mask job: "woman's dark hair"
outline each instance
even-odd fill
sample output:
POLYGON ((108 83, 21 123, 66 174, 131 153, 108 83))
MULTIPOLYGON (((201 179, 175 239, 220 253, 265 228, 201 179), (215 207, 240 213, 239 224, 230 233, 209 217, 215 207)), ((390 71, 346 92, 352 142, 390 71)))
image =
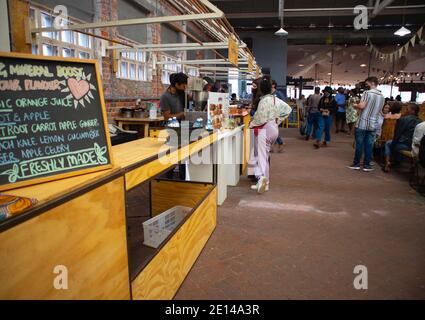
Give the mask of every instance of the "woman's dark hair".
POLYGON ((260 83, 260 89, 263 95, 266 95, 271 93, 272 89, 272 84, 270 80, 266 78, 263 78, 260 83))
POLYGON ((273 86, 277 87, 277 82, 274 80, 271 81, 272 86, 275 85, 273 86))
POLYGON ((397 114, 401 112, 401 104, 397 102, 394 102, 391 107, 391 109, 390 109, 392 114, 397 114))
POLYGON ((254 110, 256 110, 258 106, 261 96, 263 95, 261 91, 260 84, 262 78, 258 78, 253 81, 257 87, 255 95, 253 95, 252 100, 252 105, 254 110))

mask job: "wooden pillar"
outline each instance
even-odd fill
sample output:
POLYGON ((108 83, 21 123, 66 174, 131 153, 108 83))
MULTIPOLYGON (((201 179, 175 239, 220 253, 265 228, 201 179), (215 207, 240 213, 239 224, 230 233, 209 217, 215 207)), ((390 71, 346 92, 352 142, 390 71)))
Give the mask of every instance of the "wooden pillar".
POLYGON ((26 22, 29 16, 29 7, 30 9, 29 1, 25 0, 9 0, 8 3, 9 8, 10 26, 12 47, 12 51, 16 52, 25 53, 32 53, 31 44, 26 44, 25 32, 26 28, 25 27, 26 22))

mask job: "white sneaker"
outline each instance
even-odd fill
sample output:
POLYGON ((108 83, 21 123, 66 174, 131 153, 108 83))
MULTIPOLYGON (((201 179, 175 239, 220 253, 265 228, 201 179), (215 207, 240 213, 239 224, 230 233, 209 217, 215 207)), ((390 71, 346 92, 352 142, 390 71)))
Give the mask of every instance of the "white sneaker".
POLYGON ((251 185, 251 190, 257 190, 258 189, 257 185, 251 185))
POLYGON ((265 192, 267 188, 267 181, 266 177, 262 176, 259 180, 257 184, 257 192, 261 194, 265 192))

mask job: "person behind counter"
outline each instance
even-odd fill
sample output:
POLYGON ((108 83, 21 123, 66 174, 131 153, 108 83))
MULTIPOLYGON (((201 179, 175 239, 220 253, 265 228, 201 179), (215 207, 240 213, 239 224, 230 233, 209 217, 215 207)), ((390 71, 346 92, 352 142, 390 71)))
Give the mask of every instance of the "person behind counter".
POLYGON ((181 97, 185 92, 187 85, 188 76, 181 72, 170 75, 170 85, 160 99, 160 105, 164 118, 164 122, 171 118, 175 117, 179 120, 184 119, 184 103, 181 98, 181 97))

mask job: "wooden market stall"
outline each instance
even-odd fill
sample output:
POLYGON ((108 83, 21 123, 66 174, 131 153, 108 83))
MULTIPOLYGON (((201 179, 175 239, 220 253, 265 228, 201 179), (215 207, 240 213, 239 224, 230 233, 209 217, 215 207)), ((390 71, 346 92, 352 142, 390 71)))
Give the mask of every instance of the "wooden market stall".
POLYGON ((169 299, 173 297, 216 226, 216 193, 214 184, 196 183, 161 179, 161 175, 175 166, 186 157, 211 145, 216 138, 216 134, 208 135, 186 147, 172 150, 156 139, 142 139, 114 147, 113 152, 116 163, 112 169, 11 190, 9 194, 26 197, 37 197, 38 203, 29 210, 3 221, 0 225, 0 257, 3 262, 0 269, 0 298, 5 299, 169 299), (157 249, 146 248, 137 236, 143 229, 138 216, 147 219, 175 205, 191 206, 191 212, 157 249), (54 271, 57 266, 65 266, 68 273, 67 289, 56 289, 54 285, 56 275, 54 271), (130 195, 136 191, 137 201, 130 195), (141 195, 147 187, 147 194, 141 195))

